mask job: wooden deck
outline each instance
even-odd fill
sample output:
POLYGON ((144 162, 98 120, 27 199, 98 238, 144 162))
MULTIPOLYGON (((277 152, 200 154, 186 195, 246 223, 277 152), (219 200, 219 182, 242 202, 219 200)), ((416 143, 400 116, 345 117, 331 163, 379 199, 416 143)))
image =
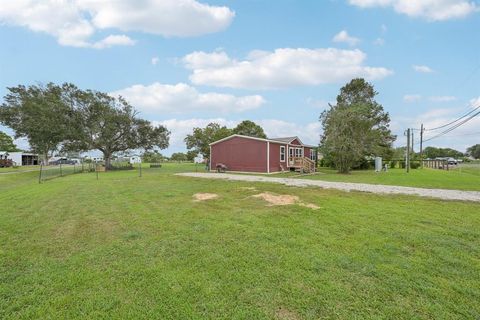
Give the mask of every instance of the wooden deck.
POLYGON ((296 172, 297 171, 303 172, 306 173, 311 173, 315 172, 315 161, 305 157, 289 157, 288 162, 288 168, 294 168, 296 172))

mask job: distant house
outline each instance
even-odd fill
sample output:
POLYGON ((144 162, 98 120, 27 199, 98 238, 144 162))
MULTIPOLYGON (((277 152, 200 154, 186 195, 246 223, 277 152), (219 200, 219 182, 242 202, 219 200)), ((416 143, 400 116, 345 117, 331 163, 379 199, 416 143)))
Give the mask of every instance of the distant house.
POLYGON ((21 152, 12 152, 0 151, 0 156, 8 158, 6 159, 12 160, 15 166, 34 165, 38 165, 40 164, 38 155, 37 154, 21 152))
POLYGON ((265 139, 240 135, 232 135, 223 139, 214 142, 210 144, 210 170, 215 170, 220 167, 225 166, 227 171, 247 172, 270 173, 293 170, 305 172, 315 172, 315 166, 316 154, 314 150, 315 146, 306 145, 297 137, 292 137, 265 139))

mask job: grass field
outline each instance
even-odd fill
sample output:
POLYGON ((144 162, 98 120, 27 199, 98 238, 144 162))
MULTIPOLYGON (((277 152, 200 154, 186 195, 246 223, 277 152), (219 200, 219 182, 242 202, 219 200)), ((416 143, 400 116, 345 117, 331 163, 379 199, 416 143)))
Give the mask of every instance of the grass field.
POLYGON ((480 191, 480 165, 474 166, 466 166, 448 171, 435 169, 415 169, 410 171, 410 173, 406 173, 404 169, 391 169, 387 172, 375 173, 374 170, 356 170, 347 175, 343 174, 338 174, 335 169, 325 168, 319 168, 319 174, 313 175, 305 175, 299 176, 298 173, 282 173, 273 175, 277 177, 294 177, 304 179, 315 179, 329 181, 348 182, 393 185, 427 188, 452 189, 463 190, 480 191))
MULTIPOLYGON (((323 318, 346 319, 454 319, 479 319, 480 312, 480 203, 452 202, 403 196, 389 196, 308 188, 293 188, 280 185, 196 179, 174 176, 175 172, 196 170, 193 165, 166 164, 160 169, 144 170, 142 179, 133 171, 101 173, 98 182, 93 174, 76 174, 38 184, 36 172, 0 175, 0 319, 316 319, 323 318), (265 191, 298 196, 303 202, 317 205, 321 209, 315 210, 298 205, 272 206, 251 196, 265 191), (200 192, 217 193, 218 199, 200 202, 192 202, 192 195, 200 192)), ((373 179, 354 174, 359 179, 373 179)))

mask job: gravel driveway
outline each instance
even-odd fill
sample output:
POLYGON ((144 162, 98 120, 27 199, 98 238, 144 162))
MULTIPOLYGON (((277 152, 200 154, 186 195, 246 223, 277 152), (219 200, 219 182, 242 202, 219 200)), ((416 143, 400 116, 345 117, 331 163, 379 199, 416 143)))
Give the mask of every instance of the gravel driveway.
POLYGON ((284 178, 261 176, 214 173, 179 173, 176 175, 199 178, 231 180, 253 182, 266 182, 283 184, 288 186, 305 187, 319 187, 329 189, 335 189, 345 191, 358 191, 376 193, 413 195, 440 199, 445 200, 460 200, 480 202, 480 192, 474 191, 447 190, 445 189, 433 189, 409 187, 355 183, 334 182, 315 180, 284 178))

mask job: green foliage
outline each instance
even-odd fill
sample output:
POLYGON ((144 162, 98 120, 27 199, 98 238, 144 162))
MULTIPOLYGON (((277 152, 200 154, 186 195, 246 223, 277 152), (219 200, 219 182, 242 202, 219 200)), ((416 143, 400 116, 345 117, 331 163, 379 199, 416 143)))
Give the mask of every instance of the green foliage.
POLYGON ((68 85, 59 86, 49 82, 46 86, 34 85, 27 87, 21 85, 7 88, 8 93, 4 98, 4 102, 0 108, 0 122, 14 130, 16 138, 23 137, 27 139, 32 150, 43 155, 48 159, 70 135, 75 122, 74 113, 63 97, 63 91, 68 85))
POLYGON ((375 101, 376 92, 371 84, 362 79, 354 79, 349 83, 340 89, 336 105, 330 105, 330 109, 323 112, 320 117, 323 128, 323 134, 321 140, 321 150, 325 158, 331 160, 340 173, 348 173, 351 169, 360 164, 367 156, 379 156, 388 157, 392 155, 391 146, 396 137, 391 132, 389 128, 390 118, 381 105, 375 101))
POLYGON ((186 154, 181 152, 176 152, 178 153, 173 153, 170 158, 170 160, 175 161, 187 161, 187 156, 186 154))
POLYGON ((196 157, 198 156, 198 152, 197 152, 193 150, 189 150, 191 151, 187 151, 186 156, 188 161, 193 162, 196 157))
POLYGON ((0 151, 14 152, 19 150, 16 145, 15 145, 13 140, 12 137, 11 137, 5 133, 0 131, 0 151))
POLYGON ((0 122, 14 130, 16 137, 26 137, 33 150, 48 157, 61 147, 63 152, 78 151, 100 150, 103 154, 108 168, 114 153, 135 149, 151 150, 155 147, 162 149, 168 147, 169 131, 163 126, 153 127, 149 121, 138 118, 135 109, 121 97, 115 98, 105 93, 90 90, 82 91, 72 84, 67 83, 60 86, 50 83, 45 86, 21 86, 8 88, 9 92, 4 98, 4 102, 0 109, 0 122))
POLYGON ((450 148, 438 148, 429 146, 425 148, 423 152, 424 156, 424 158, 430 158, 445 157, 460 158, 461 158, 465 155, 461 152, 450 148))
POLYGON ((147 163, 157 163, 162 161, 165 160, 165 157, 160 153, 156 150, 152 150, 154 151, 145 151, 142 156, 142 162, 147 163))
POLYGON ((477 144, 472 146, 468 148, 467 149, 467 154, 471 156, 476 159, 480 159, 480 144, 477 144))
POLYGON ((254 122, 249 120, 245 120, 240 123, 232 130, 233 134, 237 134, 247 136, 262 138, 267 138, 266 134, 264 132, 263 128, 254 122))
POLYGON ((163 149, 168 147, 170 132, 163 126, 154 127, 149 121, 138 118, 135 110, 127 101, 120 97, 115 98, 105 93, 89 90, 83 91, 73 86, 71 86, 66 94, 72 103, 75 116, 75 132, 65 144, 64 149, 79 151, 98 150, 102 152, 106 163, 106 167, 110 168, 112 156, 116 153, 136 149, 151 150, 155 148, 163 149))
POLYGON ((227 128, 226 126, 222 126, 216 123, 210 123, 204 128, 193 128, 192 134, 187 135, 184 140, 186 144, 187 149, 192 150, 202 155, 205 157, 209 157, 210 152, 210 148, 209 144, 216 141, 232 135, 232 130, 227 128))

